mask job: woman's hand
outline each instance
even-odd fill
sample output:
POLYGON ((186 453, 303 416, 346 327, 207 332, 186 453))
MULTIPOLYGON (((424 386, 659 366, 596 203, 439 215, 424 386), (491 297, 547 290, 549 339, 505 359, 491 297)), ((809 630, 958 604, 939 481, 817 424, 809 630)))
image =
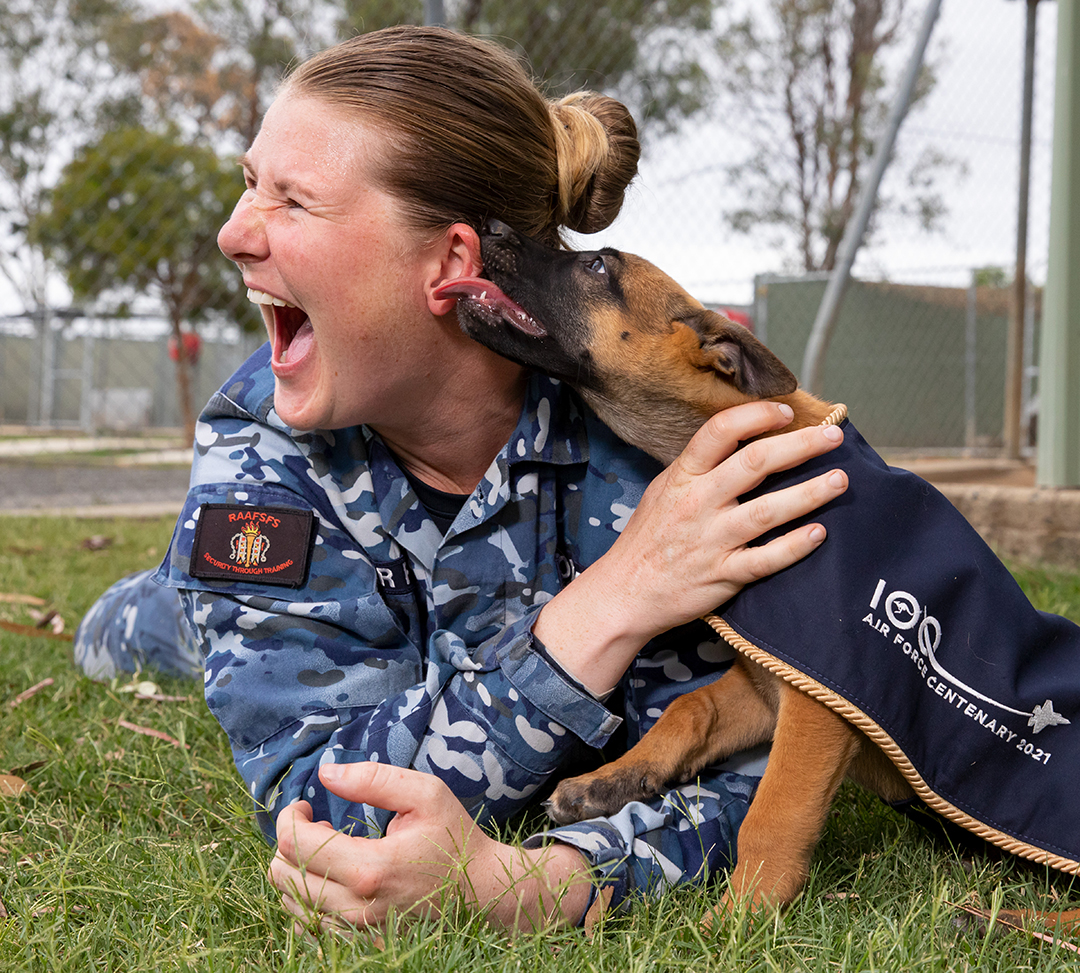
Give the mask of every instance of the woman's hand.
POLYGON ((373 762, 326 765, 319 772, 326 788, 354 803, 365 803, 397 812, 384 837, 373 839, 349 836, 313 819, 307 802, 297 802, 282 810, 277 822, 278 848, 269 870, 269 879, 282 893, 283 906, 300 920, 297 927, 344 932, 382 928, 390 914, 438 913, 447 902, 459 898, 467 907, 487 910, 488 921, 505 929, 534 928, 577 921, 590 895, 587 866, 579 852, 561 844, 528 851, 497 842, 477 826, 443 781, 429 774, 373 762))
POLYGON ((704 424, 680 456, 653 481, 612 549, 541 610, 533 631, 560 664, 592 691, 600 694, 614 686, 640 648, 652 637, 709 612, 733 597, 744 585, 789 566, 813 551, 826 537, 822 525, 807 524, 759 546, 749 545, 764 533, 807 514, 840 495, 847 487, 847 475, 837 470, 741 504, 737 499, 760 484, 767 475, 797 466, 838 446, 844 437, 838 426, 816 426, 755 441, 738 450, 739 443, 783 428, 793 417, 790 407, 771 402, 754 402, 720 412, 704 424))

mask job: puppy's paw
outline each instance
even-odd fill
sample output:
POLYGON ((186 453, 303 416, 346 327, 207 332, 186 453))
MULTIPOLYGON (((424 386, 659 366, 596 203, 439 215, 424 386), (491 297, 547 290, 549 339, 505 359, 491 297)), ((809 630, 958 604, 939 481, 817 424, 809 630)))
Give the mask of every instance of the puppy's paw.
POLYGON ((621 768, 613 766, 561 782, 545 805, 549 817, 560 825, 615 813, 631 801, 651 798, 660 792, 661 784, 649 768, 640 766, 621 768))

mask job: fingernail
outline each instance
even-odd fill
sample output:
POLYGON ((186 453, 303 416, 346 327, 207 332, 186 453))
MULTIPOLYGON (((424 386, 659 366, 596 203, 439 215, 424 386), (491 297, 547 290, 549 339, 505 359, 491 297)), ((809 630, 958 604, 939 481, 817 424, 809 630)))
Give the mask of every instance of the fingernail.
POLYGON ((788 405, 781 402, 778 406, 780 412, 783 418, 789 421, 794 417, 794 410, 788 405))
POLYGON ((837 470, 831 473, 828 479, 828 483, 831 487, 839 489, 846 485, 846 477, 841 471, 837 470))
POLYGON ((824 437, 833 442, 840 442, 843 438, 843 431, 837 426, 830 425, 822 427, 824 437))
POLYGON ((319 774, 324 783, 328 783, 336 781, 340 779, 342 775, 343 768, 339 765, 335 763, 329 763, 320 767, 319 774))
POLYGON ((811 529, 810 536, 811 541, 815 543, 820 543, 825 539, 826 533, 823 527, 816 525, 811 529))

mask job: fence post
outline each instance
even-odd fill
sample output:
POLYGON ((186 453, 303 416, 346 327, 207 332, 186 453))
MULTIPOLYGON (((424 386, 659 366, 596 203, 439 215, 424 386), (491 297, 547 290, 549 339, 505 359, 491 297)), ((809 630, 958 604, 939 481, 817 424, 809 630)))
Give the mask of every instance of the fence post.
POLYGON ((1042 325, 1039 383, 1040 410, 1037 484, 1046 487, 1080 487, 1080 280, 1075 270, 1080 253, 1080 110, 1080 0, 1058 0, 1057 49, 1055 89, 1049 256, 1042 325))
POLYGON ((968 288, 965 339, 965 447, 969 449, 975 447, 977 435, 976 389, 977 373, 977 286, 973 275, 968 288))
POLYGON ((427 26, 446 26, 446 18, 443 0, 424 0, 424 24, 427 26))
POLYGON ((81 367, 80 410, 80 429, 89 434, 94 432, 93 403, 94 367, 95 345, 94 336, 89 332, 83 336, 83 354, 81 367))
POLYGON ((48 307, 42 306, 34 313, 39 323, 41 346, 41 374, 39 394, 38 425, 49 427, 52 423, 55 388, 55 337, 52 326, 52 317, 48 307))
POLYGON ((1006 456, 1011 459, 1018 459, 1021 454, 1021 431, 1023 400, 1023 341, 1027 280, 1026 262, 1030 187, 1031 132, 1032 126, 1037 0, 1027 0, 1021 130, 1021 143, 1017 216, 1017 236, 1012 305, 1007 336, 1005 406, 1003 421, 1003 438, 1006 456))

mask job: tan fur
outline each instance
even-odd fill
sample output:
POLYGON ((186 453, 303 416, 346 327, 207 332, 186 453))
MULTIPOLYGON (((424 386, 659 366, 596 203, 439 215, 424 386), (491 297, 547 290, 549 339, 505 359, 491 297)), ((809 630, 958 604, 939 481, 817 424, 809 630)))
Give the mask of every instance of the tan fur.
MULTIPOLYGON (((735 899, 747 900, 753 908, 781 906, 796 898, 805 882, 813 852, 840 782, 848 776, 892 802, 910 797, 913 792, 887 757, 858 730, 826 707, 742 655, 718 681, 674 701, 642 741, 621 758, 595 772, 561 782, 549 803, 549 813, 559 823, 615 812, 629 800, 648 798, 742 749, 772 740, 769 764, 739 834, 736 866, 720 909, 730 908, 735 899)), ((752 342, 755 355, 764 347, 737 326, 707 310, 656 268, 639 258, 625 256, 620 279, 628 314, 607 306, 590 314, 591 331, 588 350, 594 369, 604 378, 602 393, 580 392, 594 409, 620 436, 667 462, 676 457, 707 417, 753 397, 735 388, 729 378, 732 344, 752 342)), ((801 390, 773 397, 790 405, 796 414, 790 429, 820 424, 834 407, 801 390)))

